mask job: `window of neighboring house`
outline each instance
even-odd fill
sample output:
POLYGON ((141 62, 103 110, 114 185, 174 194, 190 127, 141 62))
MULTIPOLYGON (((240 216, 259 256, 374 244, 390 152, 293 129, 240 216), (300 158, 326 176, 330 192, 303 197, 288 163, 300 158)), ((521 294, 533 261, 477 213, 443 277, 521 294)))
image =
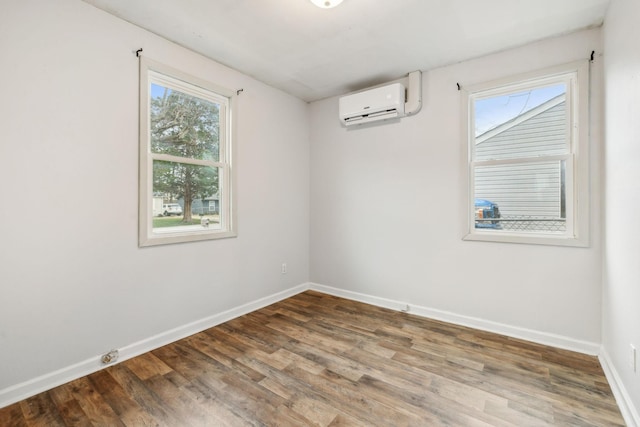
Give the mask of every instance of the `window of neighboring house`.
POLYGON ((588 168, 588 65, 585 61, 542 71, 510 79, 473 86, 464 91, 464 102, 467 108, 468 126, 465 136, 468 142, 468 190, 465 240, 476 240, 580 246, 588 246, 589 211, 588 168))
POLYGON ((141 57, 140 72, 140 174, 139 245, 144 246, 231 237, 236 235, 232 193, 233 189, 232 138, 233 92, 141 57), (220 210, 214 213, 203 211, 202 206, 211 197, 219 198, 220 210))

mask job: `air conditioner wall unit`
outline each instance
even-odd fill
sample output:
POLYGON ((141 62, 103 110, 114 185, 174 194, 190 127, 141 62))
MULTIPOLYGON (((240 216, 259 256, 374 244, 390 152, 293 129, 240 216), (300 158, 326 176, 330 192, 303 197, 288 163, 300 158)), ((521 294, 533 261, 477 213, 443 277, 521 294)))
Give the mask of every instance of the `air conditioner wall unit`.
POLYGON ((339 98, 339 114, 341 122, 347 126, 402 117, 405 115, 405 87, 400 83, 395 83, 384 86, 375 88, 339 98))

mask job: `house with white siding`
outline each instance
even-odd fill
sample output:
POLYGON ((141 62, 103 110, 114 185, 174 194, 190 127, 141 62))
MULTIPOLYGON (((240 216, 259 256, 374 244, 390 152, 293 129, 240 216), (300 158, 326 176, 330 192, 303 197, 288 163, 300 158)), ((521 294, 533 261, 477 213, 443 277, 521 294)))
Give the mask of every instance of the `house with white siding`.
MULTIPOLYGON (((498 204, 503 218, 537 220, 564 219, 566 215, 565 206, 565 165, 563 161, 554 160, 550 161, 515 163, 478 167, 475 173, 475 194, 477 198, 489 200, 498 204)), ((528 111, 477 136, 476 140, 475 155, 477 160, 495 160, 559 155, 566 154, 567 148, 565 94, 561 94, 528 111)), ((505 221, 504 227, 509 229, 509 224, 505 221)))

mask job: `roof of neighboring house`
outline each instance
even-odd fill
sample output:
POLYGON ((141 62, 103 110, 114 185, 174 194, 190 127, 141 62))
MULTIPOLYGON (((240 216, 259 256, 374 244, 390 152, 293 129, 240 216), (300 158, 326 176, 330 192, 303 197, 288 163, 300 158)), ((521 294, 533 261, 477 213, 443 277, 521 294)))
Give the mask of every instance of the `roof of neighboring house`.
POLYGON ((483 133, 476 137, 476 145, 481 143, 522 123, 549 110, 565 101, 565 94, 561 94, 526 112, 483 133))

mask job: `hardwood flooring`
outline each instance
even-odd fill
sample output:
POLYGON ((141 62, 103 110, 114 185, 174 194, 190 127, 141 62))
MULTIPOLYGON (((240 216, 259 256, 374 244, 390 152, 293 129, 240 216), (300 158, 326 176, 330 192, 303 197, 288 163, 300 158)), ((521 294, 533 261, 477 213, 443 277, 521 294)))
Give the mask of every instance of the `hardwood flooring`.
POLYGON ((307 426, 613 426, 625 425, 597 358, 431 320, 309 291, 40 394, 0 410, 0 426, 307 426))

